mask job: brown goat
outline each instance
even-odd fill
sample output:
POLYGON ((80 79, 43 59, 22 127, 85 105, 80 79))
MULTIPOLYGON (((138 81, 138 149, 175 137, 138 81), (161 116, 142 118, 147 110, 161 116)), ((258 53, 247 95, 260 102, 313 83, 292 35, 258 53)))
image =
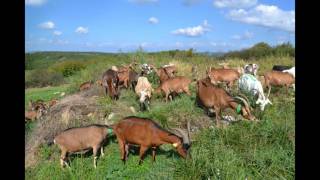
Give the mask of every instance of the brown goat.
POLYGON ((158 76, 160 81, 160 85, 161 84, 168 79, 169 79, 175 76, 176 71, 176 67, 174 66, 170 66, 157 68, 152 65, 149 66, 152 67, 158 76))
POLYGON ((150 148, 152 148, 152 153, 153 163, 155 160, 155 156, 156 150, 160 145, 165 144, 172 144, 176 148, 178 153, 184 158, 186 158, 188 154, 188 150, 190 146, 189 131, 189 122, 188 125, 188 135, 183 130, 179 129, 174 129, 175 133, 172 133, 166 130, 161 127, 151 119, 135 117, 136 116, 131 116, 123 119, 116 124, 112 125, 115 134, 116 134, 121 154, 121 158, 125 164, 126 159, 127 160, 129 148, 129 145, 136 145, 140 146, 140 150, 139 157, 140 155, 139 166, 143 161, 143 156, 146 151, 150 148))
POLYGON ((118 86, 119 82, 118 73, 115 71, 111 69, 109 69, 103 74, 102 79, 102 84, 105 89, 106 93, 107 96, 108 94, 110 98, 115 99, 115 100, 119 98, 119 93, 118 86))
POLYGON ((251 113, 250 108, 247 101, 244 99, 240 97, 231 97, 224 89, 214 86, 209 82, 211 81, 208 78, 197 81, 197 97, 201 102, 201 104, 205 107, 209 109, 214 109, 216 114, 216 121, 217 127, 220 127, 221 113, 224 109, 229 108, 235 109, 237 113, 241 113, 243 117, 250 120, 254 120, 255 118, 251 113), (241 103, 237 103, 236 99, 240 100, 241 103))
MULTIPOLYGON (((165 81, 157 88, 155 92, 157 93, 161 92, 161 91, 165 93, 165 101, 167 102, 169 95, 172 95, 172 93, 176 94, 184 92, 188 95, 191 96, 191 94, 189 90, 189 85, 192 81, 189 79, 185 77, 181 76, 177 76, 169 79, 165 81)), ((170 96, 170 100, 172 101, 172 96, 170 96)))
POLYGON ((94 167, 96 168, 97 151, 101 148, 101 155, 103 156, 104 155, 103 150, 103 146, 102 146, 108 134, 112 133, 112 128, 106 125, 99 125, 93 124, 95 125, 90 125, 85 127, 71 128, 68 129, 64 131, 58 135, 54 138, 54 144, 58 145, 61 151, 60 162, 62 168, 65 165, 69 166, 66 160, 68 159, 67 157, 68 153, 85 152, 91 149, 93 149, 94 162, 94 167))
POLYGON ((42 115, 38 112, 40 111, 36 111, 32 110, 30 111, 25 111, 25 123, 29 121, 31 121, 31 122, 37 119, 40 119, 38 118, 42 115))
POLYGON ((89 81, 82 83, 79 88, 81 92, 82 91, 87 90, 91 88, 93 86, 93 82, 92 81, 89 81))
POLYGON ((233 86, 234 82, 240 78, 240 74, 237 70, 233 69, 212 69, 211 66, 208 72, 207 70, 207 76, 209 77, 212 84, 217 85, 218 82, 226 82, 227 84, 227 88, 229 89, 233 86))
POLYGON ((49 108, 58 103, 58 100, 56 99, 52 99, 48 102, 48 106, 49 108))
POLYGON ((264 74, 265 82, 265 86, 269 89, 268 92, 268 97, 269 95, 271 90, 271 86, 286 86, 286 92, 288 95, 288 89, 290 85, 293 85, 294 88, 295 79, 293 75, 289 73, 285 72, 277 71, 269 71, 264 74))

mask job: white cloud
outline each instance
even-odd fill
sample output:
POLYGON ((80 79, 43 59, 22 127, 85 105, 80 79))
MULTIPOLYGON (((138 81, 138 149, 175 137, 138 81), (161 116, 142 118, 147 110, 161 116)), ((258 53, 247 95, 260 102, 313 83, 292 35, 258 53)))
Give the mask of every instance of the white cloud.
POLYGON ((280 9, 276 6, 270 5, 272 6, 261 4, 249 10, 239 9, 235 10, 231 10, 228 15, 229 18, 235 21, 243 22, 244 23, 257 25, 266 27, 278 29, 291 32, 295 32, 295 13, 292 9, 292 11, 285 11, 280 9))
POLYGON ((49 22, 46 22, 39 24, 39 27, 43 29, 52 29, 56 26, 55 25, 52 21, 47 21, 49 22))
POLYGON ((139 4, 149 4, 156 3, 159 1, 157 0, 128 0, 129 2, 139 4))
POLYGON ((45 4, 47 0, 25 0, 25 5, 36 6, 40 6, 44 4, 44 2, 45 4))
POLYGON ((253 6, 257 3, 257 0, 214 0, 213 3, 214 6, 218 8, 247 8, 253 6))
POLYGON ((149 23, 154 24, 156 24, 160 21, 155 17, 150 17, 148 20, 149 23))
POLYGON ((60 31, 55 30, 53 33, 54 35, 59 36, 63 33, 60 31))
POLYGON ((248 31, 247 31, 242 35, 236 35, 232 36, 232 39, 239 40, 245 40, 253 38, 253 33, 248 31))
POLYGON ((177 35, 183 35, 191 37, 195 37, 200 36, 204 34, 209 31, 210 31, 210 26, 207 21, 206 19, 202 25, 200 25, 193 27, 181 28, 173 31, 170 33, 177 35))
POLYGON ((84 34, 88 33, 88 28, 87 27, 85 28, 81 26, 79 27, 75 30, 75 32, 80 34, 84 34))

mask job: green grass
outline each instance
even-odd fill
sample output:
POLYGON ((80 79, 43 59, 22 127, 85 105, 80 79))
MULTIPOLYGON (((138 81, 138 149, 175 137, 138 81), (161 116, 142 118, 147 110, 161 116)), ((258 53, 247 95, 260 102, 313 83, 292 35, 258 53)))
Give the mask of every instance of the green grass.
POLYGON ((70 93, 70 90, 69 85, 63 85, 54 87, 34 88, 30 88, 25 90, 25 106, 27 109, 28 103, 31 100, 35 101, 41 99, 45 101, 48 101, 52 99, 52 98, 61 99, 62 97, 60 96, 62 92, 66 92, 64 93, 66 94, 70 93))
MULTIPOLYGON (((217 129, 214 124, 213 117, 207 117, 205 111, 195 105, 195 84, 190 85, 192 96, 182 95, 175 98, 173 102, 165 103, 164 97, 155 95, 151 99, 151 110, 143 112, 137 112, 136 116, 152 118, 164 127, 170 127, 184 125, 186 120, 190 120, 192 126, 208 123, 212 126, 200 130, 192 136, 191 159, 183 160, 170 145, 162 145, 157 153, 156 162, 152 163, 150 150, 146 155, 142 166, 138 165, 139 158, 138 151, 132 151, 125 166, 120 159, 119 147, 113 136, 104 148, 105 156, 98 159, 98 169, 93 169, 93 159, 91 151, 84 155, 71 155, 71 169, 61 169, 59 162, 60 151, 56 145, 41 147, 38 153, 40 159, 35 166, 25 169, 25 179, 130 179, 243 179, 295 179, 295 103, 291 100, 293 93, 291 89, 289 97, 285 94, 285 89, 273 89, 270 96, 273 105, 267 105, 264 112, 260 112, 258 106, 253 114, 261 120, 257 122, 242 121, 233 123, 225 128, 217 129), (277 90, 280 95, 275 95, 277 90)), ((97 63, 97 66, 91 65, 86 69, 74 75, 70 80, 71 86, 27 89, 25 104, 31 99, 40 99, 49 100, 57 96, 52 93, 59 91, 72 92, 73 88, 83 80, 99 77, 101 72, 109 66, 109 61, 97 63)), ((113 102, 107 97, 99 98, 98 103, 104 105, 105 111, 117 113, 114 119, 118 121, 122 117, 133 114, 128 109, 131 105, 138 111, 139 105, 135 93, 130 90, 122 90, 119 101, 113 102)), ((206 65, 211 64, 216 67, 218 62, 199 57, 194 57, 191 62, 179 58, 175 60, 155 56, 155 65, 173 62, 179 63, 178 74, 189 76, 188 68, 191 72, 191 63, 198 61, 199 77, 203 77, 206 65)), ((258 72, 261 74, 271 68, 273 64, 294 64, 293 59, 272 57, 257 61, 261 68, 258 72)), ((245 61, 238 59, 229 60, 231 66, 244 65, 245 61)), ((27 124, 25 128, 32 132, 33 124, 27 124)), ((114 57, 114 59, 124 57, 114 57)), ((148 58, 144 58, 149 62, 148 58)))

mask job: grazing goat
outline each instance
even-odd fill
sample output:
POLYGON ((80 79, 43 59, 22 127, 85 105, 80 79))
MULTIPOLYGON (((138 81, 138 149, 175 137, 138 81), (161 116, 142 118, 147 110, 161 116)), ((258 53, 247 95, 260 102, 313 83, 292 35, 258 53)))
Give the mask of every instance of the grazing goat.
POLYGON ((97 152, 101 147, 101 155, 103 156, 104 155, 103 150, 103 145, 105 138, 106 140, 107 135, 112 133, 112 128, 106 125, 99 125, 93 124, 95 125, 90 125, 85 127, 71 128, 68 129, 64 131, 58 135, 54 138, 54 144, 58 145, 61 151, 60 161, 61 167, 65 167, 63 166, 66 165, 69 167, 67 160, 68 153, 73 153, 87 151, 91 149, 93 149, 94 162, 94 167, 95 169, 97 165, 96 161, 97 157, 97 152))
POLYGON ((156 68, 152 65, 150 65, 154 70, 159 77, 160 83, 161 84, 165 81, 169 79, 174 77, 176 72, 177 72, 175 66, 168 66, 157 68, 156 68))
POLYGON ((274 65, 272 69, 274 71, 281 71, 286 70, 291 68, 292 66, 277 65, 274 65))
POLYGON ((43 115, 41 110, 35 111, 36 110, 32 110, 30 111, 25 111, 25 123, 29 121, 31 121, 31 122, 35 120, 40 119, 41 116, 43 115))
POLYGON ((143 162, 143 158, 145 151, 152 147, 152 153, 153 163, 155 160, 155 156, 156 150, 160 145, 165 144, 172 144, 176 149, 179 154, 185 159, 189 153, 188 152, 190 145, 189 131, 190 127, 189 123, 187 124, 188 128, 188 134, 181 129, 174 129, 175 133, 170 132, 160 127, 157 123, 150 119, 131 116, 125 118, 121 120, 116 124, 112 125, 114 132, 117 137, 118 142, 121 154, 121 158, 125 164, 125 162, 127 160, 129 149, 129 145, 136 145, 140 146, 140 150, 139 157, 140 155, 139 165, 143 162))
POLYGON ((139 97, 140 106, 140 110, 142 111, 147 108, 149 111, 150 98, 151 100, 151 94, 153 90, 151 85, 150 83, 146 77, 139 77, 138 80, 137 84, 135 88, 135 91, 136 93, 139 97))
POLYGON ((206 78, 207 79, 198 80, 197 83, 197 96, 203 106, 209 109, 213 109, 215 110, 217 127, 220 127, 221 113, 224 109, 229 108, 231 108, 235 110, 238 114, 241 113, 241 114, 245 119, 254 120, 255 120, 255 117, 251 114, 250 107, 247 101, 241 97, 237 96, 235 97, 231 97, 224 89, 214 86, 210 83, 210 79, 206 78), (236 100, 240 100, 239 102, 236 100))
POLYGON ((295 77, 295 67, 292 67, 292 68, 285 70, 281 71, 284 72, 286 72, 294 76, 292 77, 295 77))
POLYGON ((258 94, 258 100, 257 98, 256 104, 260 104, 260 107, 261 111, 264 111, 265 106, 268 104, 272 104, 268 98, 269 97, 265 97, 263 90, 263 88, 261 82, 254 76, 250 74, 244 74, 239 78, 238 85, 240 91, 249 93, 250 94, 254 96, 257 96, 258 94))
POLYGON ((93 86, 93 82, 92 81, 88 81, 86 82, 85 82, 81 84, 79 90, 80 88, 80 91, 88 90, 89 89, 93 86))
POLYGON ((119 79, 116 71, 110 69, 105 72, 104 73, 102 77, 102 84, 105 89, 106 93, 107 96, 108 94, 110 98, 115 99, 115 100, 119 98, 119 88, 118 90, 119 79))
POLYGON ((286 86, 286 92, 288 95, 288 89, 291 84, 295 90, 295 79, 293 75, 286 72, 276 71, 269 71, 264 74, 265 82, 266 87, 269 89, 268 92, 268 98, 271 90, 271 86, 286 86))
POLYGON ((244 73, 249 74, 253 74, 251 75, 257 76, 257 72, 259 68, 260 67, 256 64, 246 64, 244 67, 244 73))
POLYGON ((227 84, 227 89, 230 89, 233 85, 235 81, 239 79, 241 73, 234 69, 214 69, 210 67, 209 71, 207 71, 207 75, 209 78, 212 84, 217 85, 218 82, 226 82, 227 84))
POLYGON ((169 79, 165 81, 161 84, 159 86, 156 90, 155 92, 157 93, 161 92, 161 91, 165 93, 165 100, 167 103, 169 95, 171 95, 170 98, 171 102, 172 100, 172 93, 178 94, 183 92, 190 96, 191 96, 191 94, 189 90, 189 85, 192 81, 189 79, 185 77, 181 76, 177 76, 169 79))

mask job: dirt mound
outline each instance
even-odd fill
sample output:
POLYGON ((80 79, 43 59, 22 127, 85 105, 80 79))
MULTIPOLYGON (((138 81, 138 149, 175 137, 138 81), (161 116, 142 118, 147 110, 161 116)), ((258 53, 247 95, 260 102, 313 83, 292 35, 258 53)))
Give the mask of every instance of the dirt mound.
POLYGON ((102 124, 106 123, 105 118, 106 114, 102 107, 97 102, 97 97, 102 94, 99 88, 92 88, 92 89, 65 97, 56 104, 50 108, 49 112, 43 117, 39 120, 35 126, 34 130, 26 141, 25 152, 25 167, 32 166, 36 161, 36 153, 38 149, 41 144, 46 144, 52 142, 54 137, 60 132, 67 128, 74 127, 83 126, 95 123, 102 124))

